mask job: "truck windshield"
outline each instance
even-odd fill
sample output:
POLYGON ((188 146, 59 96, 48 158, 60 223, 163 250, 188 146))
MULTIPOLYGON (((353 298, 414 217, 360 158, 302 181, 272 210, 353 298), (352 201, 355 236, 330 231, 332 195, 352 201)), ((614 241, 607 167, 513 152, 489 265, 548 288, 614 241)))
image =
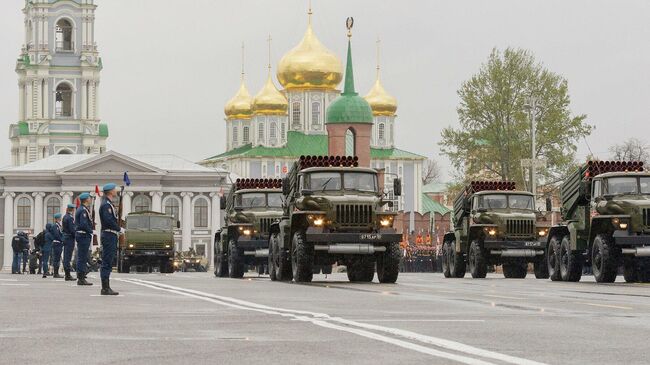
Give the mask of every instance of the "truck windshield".
POLYGON ((149 217, 145 216, 131 216, 127 218, 127 228, 130 229, 134 229, 145 230, 149 229, 149 217))
POLYGON ((640 180, 640 190, 641 194, 650 194, 650 177, 641 177, 640 180))
POLYGON ((368 192, 377 192, 377 179, 375 174, 364 172, 346 172, 342 173, 336 172, 315 172, 310 174, 306 180, 305 188, 315 191, 339 191, 342 187, 346 190, 354 190, 368 192))
POLYGON ((609 195, 637 194, 637 177, 613 177, 607 179, 607 187, 606 194, 609 195))
POLYGON ((238 195, 237 204, 239 207, 247 208, 264 207, 266 206, 266 193, 244 193, 238 195))
POLYGON ((132 216, 127 218, 127 229, 150 230, 172 230, 172 220, 168 217, 161 217, 139 216, 132 216))
POLYGON ((306 188, 316 191, 336 191, 341 189, 341 174, 337 172, 315 172, 310 174, 307 180, 306 188))
POLYGON ((534 210, 533 203, 533 199, 531 196, 525 195, 510 195, 508 196, 509 202, 509 208, 520 209, 534 210))
POLYGON ((478 208, 491 209, 503 209, 507 208, 533 210, 533 200, 531 196, 525 195, 517 195, 496 194, 492 195, 483 195, 479 197, 478 208))
POLYGON ((376 175, 371 173, 347 172, 344 175, 344 188, 347 190, 355 190, 371 192, 377 192, 376 175))
POLYGON ((282 207, 282 194, 280 193, 269 193, 268 195, 267 193, 268 199, 268 207, 278 208, 282 207))
POLYGON ((170 218, 164 217, 150 217, 150 224, 151 230, 163 230, 167 231, 172 229, 172 221, 170 218))

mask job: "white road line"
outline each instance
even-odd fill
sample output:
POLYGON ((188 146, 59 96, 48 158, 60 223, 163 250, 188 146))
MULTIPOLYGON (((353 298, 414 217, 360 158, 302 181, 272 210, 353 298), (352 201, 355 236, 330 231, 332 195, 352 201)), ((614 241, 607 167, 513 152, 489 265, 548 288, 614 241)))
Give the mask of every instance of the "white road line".
POLYGON ((599 304, 595 303, 579 302, 579 304, 582 304, 590 306, 608 308, 618 309, 627 310, 631 310, 634 308, 630 307, 620 306, 611 305, 599 304))
POLYGON ((19 280, 15 279, 0 279, 0 281, 4 281, 15 282, 19 280))
POLYGON ((485 322, 485 320, 475 320, 467 319, 469 320, 457 319, 354 319, 354 321, 365 322, 485 322))
MULTIPOLYGON (((542 363, 478 348, 453 341, 435 337, 423 335, 414 332, 348 320, 338 317, 332 317, 327 314, 321 313, 272 307, 229 297, 221 296, 199 291, 138 279, 117 279, 122 281, 192 297, 203 300, 214 301, 220 304, 236 308, 284 316, 307 321, 322 326, 320 322, 325 321, 332 326, 337 326, 333 322, 347 326, 356 327, 355 332, 359 329, 381 332, 411 340, 467 354, 514 364, 529 365, 544 365, 542 363)), ((342 327, 337 329, 367 337, 367 335, 378 336, 383 339, 375 338, 379 340, 416 351, 431 354, 421 350, 425 349, 432 350, 427 347, 421 348, 414 344, 371 333, 354 332, 348 327, 342 327)), ((474 364, 479 360, 482 365, 487 363, 480 360, 461 356, 464 360, 452 359, 461 363, 474 364)), ((459 356, 440 351, 431 350, 441 353, 435 356, 451 359, 444 356, 459 356)))
POLYGON ((4 284, 0 284, 0 286, 28 286, 31 284, 14 283, 2 283, 4 284))
POLYGON ((497 295, 484 294, 484 296, 489 297, 504 299, 519 300, 524 300, 527 298, 513 297, 497 295))

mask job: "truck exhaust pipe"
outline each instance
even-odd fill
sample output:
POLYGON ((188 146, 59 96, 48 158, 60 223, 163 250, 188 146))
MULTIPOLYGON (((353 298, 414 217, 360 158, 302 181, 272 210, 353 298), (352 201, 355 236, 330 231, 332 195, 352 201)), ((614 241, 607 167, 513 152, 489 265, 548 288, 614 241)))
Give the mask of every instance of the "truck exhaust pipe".
POLYGON ((636 248, 623 248, 622 251, 623 254, 630 254, 639 257, 649 257, 650 255, 650 247, 638 247, 636 248))
POLYGON ((491 255, 499 255, 503 257, 522 257, 526 258, 535 257, 539 255, 544 255, 544 250, 522 249, 511 249, 509 250, 491 250, 491 255))
POLYGON ((373 254, 376 252, 385 252, 387 247, 381 246, 374 247, 376 246, 369 244, 339 244, 337 245, 314 245, 314 249, 317 251, 325 251, 329 253, 336 254, 357 254, 366 255, 373 254))

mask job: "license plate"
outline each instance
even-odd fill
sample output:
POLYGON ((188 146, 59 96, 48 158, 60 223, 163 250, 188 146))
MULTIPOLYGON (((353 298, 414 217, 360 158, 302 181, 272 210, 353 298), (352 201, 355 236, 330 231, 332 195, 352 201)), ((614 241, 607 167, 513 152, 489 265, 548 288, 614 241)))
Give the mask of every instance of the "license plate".
POLYGON ((144 254, 147 255, 156 255, 156 252, 154 251, 145 251, 144 254))
POLYGON ((535 247, 540 246, 540 242, 525 242, 525 246, 528 247, 535 247))
POLYGON ((378 241, 382 239, 382 235, 380 234, 361 234, 360 237, 361 240, 372 241, 378 241))

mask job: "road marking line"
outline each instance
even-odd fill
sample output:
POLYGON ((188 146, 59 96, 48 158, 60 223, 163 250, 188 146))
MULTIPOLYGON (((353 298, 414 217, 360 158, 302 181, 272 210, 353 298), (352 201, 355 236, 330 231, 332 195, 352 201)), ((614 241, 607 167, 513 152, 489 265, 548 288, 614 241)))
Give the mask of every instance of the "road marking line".
POLYGON ((2 283, 4 284, 0 284, 0 286, 28 286, 31 284, 15 283, 2 283))
POLYGON ((485 322, 485 320, 479 320, 447 319, 392 319, 354 319, 354 321, 367 322, 485 322))
POLYGON ((0 279, 0 281, 4 281, 15 282, 19 280, 15 279, 0 279))
POLYGON ((579 302, 579 304, 581 304, 598 307, 609 308, 627 310, 631 310, 634 308, 630 307, 621 306, 609 305, 593 303, 579 302))
POLYGON ((514 364, 531 365, 543 365, 543 363, 478 348, 453 341, 419 334, 414 332, 347 320, 339 317, 332 317, 327 314, 321 313, 272 307, 229 297, 221 296, 199 291, 138 279, 117 279, 126 282, 196 298, 239 309, 256 311, 268 314, 280 315, 310 322, 323 327, 325 323, 337 327, 333 322, 362 329, 354 329, 347 327, 335 328, 340 330, 379 340, 412 350, 469 364, 489 364, 481 360, 460 356, 461 359, 451 359, 458 356, 407 342, 390 338, 362 330, 370 330, 384 333, 455 351, 514 364), (436 351, 436 355, 428 351, 436 351))
POLYGON ((484 294, 484 296, 489 297, 504 299, 520 300, 524 300, 527 298, 513 297, 497 295, 484 294))

